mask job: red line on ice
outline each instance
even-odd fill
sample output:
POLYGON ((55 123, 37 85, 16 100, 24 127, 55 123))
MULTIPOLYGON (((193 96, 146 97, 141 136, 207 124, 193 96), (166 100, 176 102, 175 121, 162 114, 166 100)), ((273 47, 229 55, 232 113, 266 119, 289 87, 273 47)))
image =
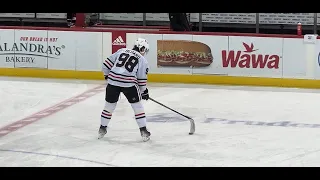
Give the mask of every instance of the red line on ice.
POLYGON ((0 129, 0 138, 15 131, 24 127, 30 124, 40 120, 51 115, 63 110, 71 106, 81 102, 105 90, 105 85, 102 85, 88 90, 76 96, 70 98, 57 104, 47 108, 29 116, 17 121, 10 124, 1 128, 0 129))

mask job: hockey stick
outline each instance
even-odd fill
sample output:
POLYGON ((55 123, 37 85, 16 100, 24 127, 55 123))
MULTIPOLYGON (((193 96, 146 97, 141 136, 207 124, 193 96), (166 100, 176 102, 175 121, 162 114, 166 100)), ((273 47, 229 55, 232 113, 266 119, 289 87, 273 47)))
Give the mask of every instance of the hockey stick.
POLYGON ((150 97, 149 98, 150 100, 170 110, 186 118, 190 121, 190 130, 189 135, 190 135, 194 134, 195 130, 195 123, 193 119, 188 116, 185 115, 166 106, 163 104, 155 100, 150 97))

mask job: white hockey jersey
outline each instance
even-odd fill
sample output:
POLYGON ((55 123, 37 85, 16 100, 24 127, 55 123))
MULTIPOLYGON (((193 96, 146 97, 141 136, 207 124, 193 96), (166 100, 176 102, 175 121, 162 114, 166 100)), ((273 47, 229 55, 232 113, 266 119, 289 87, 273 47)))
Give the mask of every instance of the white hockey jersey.
POLYGON ((102 66, 102 70, 105 76, 108 76, 108 84, 121 87, 126 87, 139 86, 140 91, 142 92, 146 89, 148 69, 149 69, 147 60, 138 52, 134 50, 126 48, 122 48, 117 51, 104 61, 102 66))

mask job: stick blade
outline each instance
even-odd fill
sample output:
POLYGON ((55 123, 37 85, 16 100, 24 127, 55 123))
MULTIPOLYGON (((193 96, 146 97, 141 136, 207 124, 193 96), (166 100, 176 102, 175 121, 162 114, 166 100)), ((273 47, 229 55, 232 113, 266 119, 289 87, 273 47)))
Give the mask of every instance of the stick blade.
POLYGON ((189 121, 190 119, 190 130, 189 135, 193 135, 195 131, 195 124, 194 120, 190 118, 189 121))

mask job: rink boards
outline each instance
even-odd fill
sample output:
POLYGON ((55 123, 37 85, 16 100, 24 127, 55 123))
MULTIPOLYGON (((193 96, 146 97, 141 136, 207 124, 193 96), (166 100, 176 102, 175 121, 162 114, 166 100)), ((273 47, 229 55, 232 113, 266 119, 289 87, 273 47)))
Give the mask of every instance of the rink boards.
POLYGON ((127 47, 131 48, 135 40, 139 37, 147 39, 150 45, 150 50, 146 57, 150 65, 149 76, 149 82, 199 83, 212 84, 247 85, 277 86, 290 87, 320 88, 320 61, 319 57, 320 49, 318 37, 311 35, 305 35, 304 37, 292 36, 244 34, 210 33, 179 33, 155 31, 118 30, 56 28, 32 28, 24 29, 16 27, 0 27, 0 75, 5 76, 39 77, 48 78, 103 79, 101 69, 103 60, 120 48, 127 47))

